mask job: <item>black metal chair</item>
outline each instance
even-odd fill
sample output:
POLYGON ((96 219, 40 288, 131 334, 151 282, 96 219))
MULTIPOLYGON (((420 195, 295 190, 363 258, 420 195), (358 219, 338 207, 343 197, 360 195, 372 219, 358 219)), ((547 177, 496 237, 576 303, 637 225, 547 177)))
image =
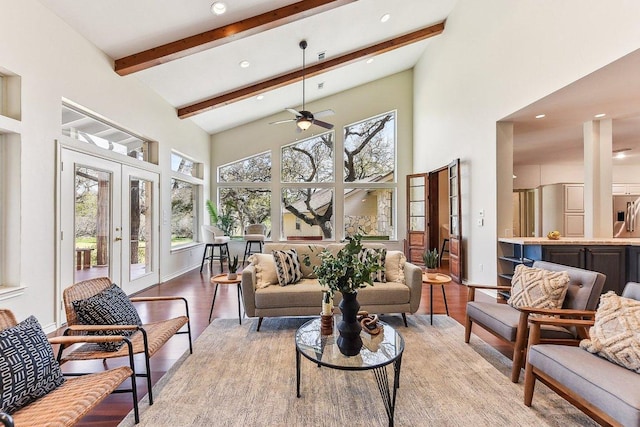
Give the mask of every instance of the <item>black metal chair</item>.
POLYGON ((246 262, 246 259, 253 253, 258 253, 262 252, 263 243, 266 237, 266 226, 262 224, 252 224, 246 226, 244 230, 244 238, 246 242, 244 254, 243 259, 243 266, 246 262), (258 244, 258 250, 255 250, 252 246, 258 244))
POLYGON ((214 260, 219 260, 222 273, 224 265, 224 261, 229 258, 229 252, 228 243, 231 237, 223 235, 223 233, 215 227, 207 225, 202 225, 201 228, 203 241, 205 244, 201 265, 200 272, 202 272, 205 261, 209 260, 211 269, 214 260), (218 254, 216 255, 216 249, 218 250, 218 254))

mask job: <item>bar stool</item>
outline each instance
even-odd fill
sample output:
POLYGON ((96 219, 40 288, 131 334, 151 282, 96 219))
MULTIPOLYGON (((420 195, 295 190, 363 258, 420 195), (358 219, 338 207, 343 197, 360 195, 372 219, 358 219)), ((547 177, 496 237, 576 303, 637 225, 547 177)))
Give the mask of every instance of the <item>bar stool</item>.
POLYGON ((253 253, 258 253, 262 252, 262 246, 264 241, 266 237, 266 226, 262 224, 252 224, 246 226, 244 230, 244 238, 246 242, 244 254, 243 259, 243 266, 245 263, 247 258, 253 253), (254 243, 258 245, 258 250, 255 250, 253 247, 254 243))
POLYGON ((202 260, 200 270, 201 273, 206 260, 210 260, 210 270, 212 270, 212 265, 214 260, 219 260, 222 273, 224 265, 223 262, 229 258, 229 252, 228 243, 231 237, 222 235, 222 232, 215 227, 206 225, 202 225, 201 228, 202 236, 205 246, 202 260), (220 233, 216 237, 216 229, 220 233), (215 254, 216 249, 218 249, 218 255, 215 254))
POLYGON ((442 247, 439 256, 439 263, 443 262, 442 261, 443 254, 445 251, 448 252, 450 251, 447 249, 445 249, 445 245, 447 245, 450 239, 446 238, 444 239, 443 240, 442 247))

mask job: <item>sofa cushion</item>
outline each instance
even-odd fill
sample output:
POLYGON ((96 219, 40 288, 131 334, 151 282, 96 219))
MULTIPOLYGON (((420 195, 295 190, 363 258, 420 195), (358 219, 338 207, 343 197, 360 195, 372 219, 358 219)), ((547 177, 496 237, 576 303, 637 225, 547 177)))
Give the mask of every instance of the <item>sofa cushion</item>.
POLYGON ((388 250, 386 254, 385 261, 385 276, 387 281, 390 282, 406 283, 404 273, 406 258, 402 251, 392 250, 388 250))
POLYGON ((14 326, 0 332, 0 387, 0 410, 10 414, 52 391, 65 381, 57 361, 55 359, 52 348, 38 321, 33 315, 14 326))
MULTIPOLYGON (((128 297, 116 284, 113 284, 101 292, 86 299, 74 301, 72 303, 80 323, 86 325, 142 325, 141 320, 135 308, 128 297)), ((130 336, 137 331, 134 330, 111 330, 107 331, 101 331, 89 332, 93 335, 115 335, 130 336)), ((97 344, 106 351, 117 351, 124 345, 124 341, 118 342, 106 342, 97 344)))
POLYGON ((276 286, 271 286, 261 289, 257 289, 255 295, 255 302, 256 308, 264 309, 271 308, 294 307, 309 307, 310 304, 317 301, 318 315, 321 312, 322 292, 327 289, 321 286, 316 279, 303 279, 294 286, 288 286, 284 287, 276 286))
POLYGON ((278 284, 278 277, 276 271, 275 261, 272 254, 256 253, 247 258, 254 267, 256 272, 256 287, 257 289, 266 287, 273 284, 278 284))
POLYGON ((596 312, 594 326, 590 328, 590 338, 581 341, 580 347, 590 352, 594 353, 630 370, 640 373, 640 301, 616 295, 612 290, 600 296, 600 303, 596 312))
POLYGON ((527 266, 523 264, 516 266, 512 280, 511 295, 507 302, 510 306, 517 307, 530 307, 556 309, 561 308, 566 294, 569 282, 569 274, 565 271, 551 271, 527 266))
POLYGON ((371 281, 382 283, 386 282, 385 271, 384 269, 385 265, 386 252, 387 252, 385 248, 378 249, 368 248, 363 248, 358 255, 358 260, 362 261, 371 255, 379 254, 380 256, 378 260, 377 265, 381 267, 381 269, 371 275, 371 281))
POLYGON ((272 252, 275 263, 278 280, 280 286, 284 286, 297 283, 302 279, 302 276, 300 264, 297 253, 295 249, 290 249, 288 250, 275 250, 272 252))
POLYGON ((408 304, 410 301, 410 291, 409 287, 401 283, 389 281, 385 283, 374 283, 374 286, 369 286, 358 290, 358 295, 357 299, 361 306, 386 304, 384 305, 401 304, 408 304))
POLYGON ((282 250, 295 249, 298 255, 300 261, 303 278, 316 278, 315 274, 312 267, 320 265, 320 259, 318 255, 321 251, 325 249, 325 246, 321 244, 308 244, 286 243, 274 243, 270 242, 265 244, 264 249, 264 253, 271 254, 273 250, 282 250), (304 263, 305 258, 309 258, 310 265, 308 266, 304 263))
POLYGON ((532 347, 528 354, 528 361, 534 366, 589 402, 619 421, 621 425, 630 426, 640 425, 640 376, 624 368, 609 362, 577 347, 557 345, 540 344, 532 347))

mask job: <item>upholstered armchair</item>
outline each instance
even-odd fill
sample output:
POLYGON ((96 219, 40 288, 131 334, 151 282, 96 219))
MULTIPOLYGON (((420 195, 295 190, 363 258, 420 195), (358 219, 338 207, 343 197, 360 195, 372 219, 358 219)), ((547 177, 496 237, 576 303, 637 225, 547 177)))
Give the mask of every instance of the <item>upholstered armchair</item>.
MULTIPOLYGON (((480 326, 499 338, 514 345, 512 371, 511 378, 512 382, 518 382, 524 359, 528 333, 528 322, 530 315, 535 313, 539 314, 578 318, 585 316, 592 315, 597 305, 606 277, 600 273, 543 261, 535 261, 533 267, 557 272, 566 271, 569 276, 569 284, 561 309, 541 309, 522 307, 518 309, 506 304, 495 301, 487 302, 475 301, 476 290, 483 289, 510 291, 510 287, 502 286, 468 285, 468 299, 466 311, 465 332, 465 342, 469 343, 473 324, 480 326)), ((577 345, 584 332, 579 329, 546 324, 541 330, 541 339, 546 342, 552 342, 577 345)))
POLYGON ((538 379, 603 426, 640 426, 640 354, 638 336, 638 328, 640 321, 640 283, 628 282, 621 296, 632 301, 626 300, 611 294, 603 295, 594 319, 531 318, 528 354, 525 373, 524 402, 527 407, 532 405, 535 384, 538 379), (586 328, 593 326, 589 339, 578 347, 549 344, 540 344, 542 330, 545 326, 586 328), (604 357, 591 353, 595 350, 604 352, 604 357))

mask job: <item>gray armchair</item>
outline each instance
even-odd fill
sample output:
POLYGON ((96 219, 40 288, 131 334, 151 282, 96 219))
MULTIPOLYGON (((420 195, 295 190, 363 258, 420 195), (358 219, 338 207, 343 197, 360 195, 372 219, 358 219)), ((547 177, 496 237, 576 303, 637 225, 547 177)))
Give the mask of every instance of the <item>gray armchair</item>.
MULTIPOLYGON (((536 313, 577 318, 592 315, 598 303, 598 299, 603 287, 606 277, 600 273, 562 265, 543 261, 536 261, 532 266, 553 271, 567 271, 571 281, 561 310, 525 308, 517 309, 509 305, 496 302, 483 302, 475 301, 475 293, 476 289, 510 290, 509 286, 498 286, 468 285, 468 297, 465 327, 465 343, 469 342, 473 323, 487 330, 499 338, 513 344, 514 348, 511 381, 518 382, 523 363, 528 334, 528 322, 530 314, 536 313)), ((541 330, 541 339, 546 342, 551 342, 577 345, 586 333, 584 329, 551 325, 545 325, 541 330)))
MULTIPOLYGON (((547 344, 540 344, 541 327, 550 325, 558 327, 588 327, 593 325, 594 320, 538 318, 531 318, 529 348, 525 376, 524 404, 531 407, 536 380, 539 380, 602 425, 621 426, 640 426, 640 374, 613 363, 608 360, 577 347, 547 344)), ((628 282, 621 296, 640 301, 640 283, 628 282)))

